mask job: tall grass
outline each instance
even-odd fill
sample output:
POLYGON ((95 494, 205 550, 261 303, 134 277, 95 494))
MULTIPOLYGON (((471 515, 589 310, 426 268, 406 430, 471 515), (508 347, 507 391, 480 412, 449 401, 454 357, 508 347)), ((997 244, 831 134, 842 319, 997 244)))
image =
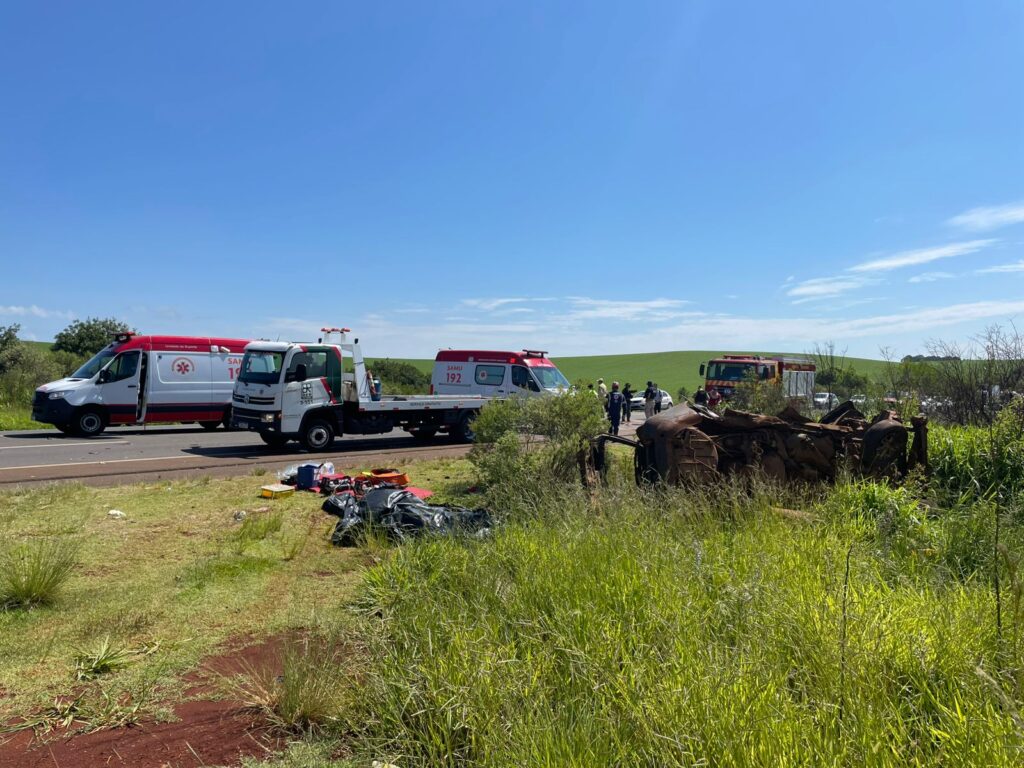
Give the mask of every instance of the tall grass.
POLYGON ((613 489, 593 500, 566 492, 522 524, 508 524, 489 541, 426 540, 402 547, 366 577, 359 605, 366 614, 372 674, 363 682, 354 725, 366 755, 401 755, 401 765, 492 766, 1019 765, 1024 741, 1016 712, 1016 668, 996 634, 992 596, 983 579, 953 571, 915 540, 913 516, 922 508, 909 492, 841 487, 838 500, 785 499, 785 506, 812 505, 816 522, 795 522, 774 512, 780 494, 771 490, 644 494, 613 489))
POLYGON ((317 732, 338 722, 350 702, 354 672, 354 655, 338 635, 315 633, 286 643, 279 666, 249 664, 243 665, 242 673, 223 680, 226 691, 250 707, 257 709, 279 730, 295 734, 317 732))
POLYGON ((1018 402, 1002 410, 990 428, 970 427, 942 427, 931 430, 929 450, 933 479, 937 487, 949 496, 998 496, 1004 500, 1012 500, 1024 493, 1024 404, 1018 402))
POLYGON ((77 561, 78 543, 66 538, 54 537, 8 545, 0 554, 0 606, 7 608, 19 608, 48 605, 55 602, 63 585, 71 575, 77 561))

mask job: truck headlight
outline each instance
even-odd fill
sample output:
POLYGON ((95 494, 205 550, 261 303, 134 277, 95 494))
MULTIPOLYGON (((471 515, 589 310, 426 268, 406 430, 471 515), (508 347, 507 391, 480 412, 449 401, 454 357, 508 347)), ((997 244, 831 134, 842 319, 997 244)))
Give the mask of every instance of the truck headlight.
POLYGON ((53 400, 64 399, 69 392, 70 391, 57 391, 48 393, 48 399, 53 400))
POLYGON ((270 423, 274 422, 278 415, 274 413, 265 413, 261 416, 261 420, 266 423, 270 423))

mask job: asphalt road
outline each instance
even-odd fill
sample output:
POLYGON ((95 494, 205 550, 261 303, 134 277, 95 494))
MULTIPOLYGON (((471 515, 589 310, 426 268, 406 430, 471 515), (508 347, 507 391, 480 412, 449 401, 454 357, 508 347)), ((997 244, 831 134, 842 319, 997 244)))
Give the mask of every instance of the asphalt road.
MULTIPOLYGON (((255 468, 274 470, 302 461, 332 461, 338 469, 354 470, 424 459, 463 456, 469 446, 451 443, 443 434, 430 442, 421 442, 401 431, 383 435, 342 437, 336 441, 331 451, 313 454, 304 451, 294 442, 281 449, 267 447, 256 434, 247 432, 207 431, 195 425, 174 425, 144 429, 140 427, 110 428, 97 438, 85 439, 46 429, 0 432, 0 487, 70 480, 77 480, 92 485, 109 485, 206 474, 220 476, 244 474, 255 468)), ((631 437, 637 425, 643 421, 643 412, 633 411, 631 424, 623 423, 620 434, 631 437)))
POLYGON ((443 437, 427 443, 419 442, 402 431, 385 435, 344 437, 336 441, 332 451, 314 454, 306 453, 294 442, 281 449, 269 448, 253 433, 218 430, 210 432, 191 425, 152 428, 112 428, 94 439, 66 436, 54 430, 33 430, 0 432, 0 487, 63 480, 77 480, 98 485, 146 481, 201 474, 222 475, 244 474, 257 467, 276 469, 305 460, 333 461, 338 468, 367 468, 393 462, 464 455, 469 446, 453 444, 443 437))

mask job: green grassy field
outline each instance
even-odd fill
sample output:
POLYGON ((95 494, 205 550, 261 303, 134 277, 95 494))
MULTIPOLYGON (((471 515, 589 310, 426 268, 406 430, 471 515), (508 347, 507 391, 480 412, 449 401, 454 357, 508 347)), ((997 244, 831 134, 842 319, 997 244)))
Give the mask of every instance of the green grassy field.
MULTIPOLYGON (((743 354, 739 352, 693 350, 637 354, 567 357, 553 357, 553 361, 570 381, 596 382, 597 377, 604 378, 607 384, 616 379, 622 384, 631 383, 634 389, 643 387, 649 379, 654 381, 674 396, 681 386, 692 392, 703 382, 699 374, 699 365, 723 354, 743 354)), ((874 380, 882 375, 886 365, 885 361, 861 358, 848 358, 847 362, 856 372, 874 380)), ((433 360, 407 359, 402 362, 407 362, 428 373, 432 372, 433 360)), ((778 354, 761 352, 752 354, 778 354)))

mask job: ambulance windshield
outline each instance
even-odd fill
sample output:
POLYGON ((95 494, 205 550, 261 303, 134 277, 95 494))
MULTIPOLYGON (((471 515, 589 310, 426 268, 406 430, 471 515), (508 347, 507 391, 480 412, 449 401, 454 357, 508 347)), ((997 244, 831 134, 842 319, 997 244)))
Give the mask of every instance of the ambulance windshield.
POLYGON ((94 376, 113 359, 116 353, 116 349, 115 345, 110 345, 99 352, 68 377, 74 379, 89 379, 94 376))
POLYGON ((532 366, 531 370, 537 378, 541 386, 545 389, 569 389, 570 385, 568 381, 560 371, 555 366, 532 366))

